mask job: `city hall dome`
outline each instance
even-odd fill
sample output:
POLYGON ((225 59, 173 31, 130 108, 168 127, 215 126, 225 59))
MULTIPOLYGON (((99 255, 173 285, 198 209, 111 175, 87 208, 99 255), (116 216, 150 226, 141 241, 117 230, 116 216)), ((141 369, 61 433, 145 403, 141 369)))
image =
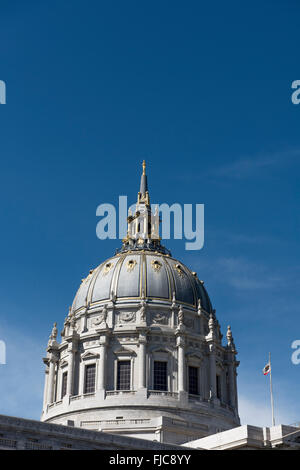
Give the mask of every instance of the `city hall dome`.
POLYGON ((183 263, 172 256, 169 250, 162 245, 159 233, 159 218, 157 210, 152 214, 145 165, 143 161, 143 171, 135 210, 133 214, 129 211, 127 219, 127 233, 119 250, 96 268, 91 270, 82 281, 64 322, 59 343, 56 322, 49 337, 45 362, 45 382, 42 421, 176 444, 180 444, 240 425, 238 413, 236 371, 239 364, 230 326, 228 326, 224 345, 220 325, 203 282, 183 263))

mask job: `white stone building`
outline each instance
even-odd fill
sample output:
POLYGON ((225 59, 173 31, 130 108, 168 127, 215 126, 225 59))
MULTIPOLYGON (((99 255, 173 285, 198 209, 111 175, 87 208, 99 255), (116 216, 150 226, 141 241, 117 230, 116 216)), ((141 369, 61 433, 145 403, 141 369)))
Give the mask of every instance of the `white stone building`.
POLYGON ((135 214, 128 217, 128 232, 120 251, 89 273, 80 286, 61 332, 61 343, 57 341, 58 331, 55 323, 47 347, 44 399, 41 422, 0 415, 0 450, 57 450, 74 449, 85 450, 136 451, 145 450, 170 452, 183 450, 189 453, 193 450, 272 449, 300 449, 300 427, 279 425, 271 427, 239 426, 236 377, 237 353, 229 326, 224 345, 219 324, 202 281, 182 263, 172 257, 169 251, 161 245, 158 235, 158 219, 151 217, 150 202, 144 166, 135 214))
POLYGON ((54 325, 47 347, 44 400, 41 420, 48 423, 69 424, 82 429, 103 431, 174 444, 180 444, 239 426, 236 377, 237 353, 229 326, 224 345, 218 321, 203 283, 196 274, 175 258, 161 244, 158 232, 157 218, 152 215, 144 164, 135 214, 128 217, 128 232, 119 251, 90 272, 82 281, 64 324, 60 344, 57 340, 58 328, 54 325))

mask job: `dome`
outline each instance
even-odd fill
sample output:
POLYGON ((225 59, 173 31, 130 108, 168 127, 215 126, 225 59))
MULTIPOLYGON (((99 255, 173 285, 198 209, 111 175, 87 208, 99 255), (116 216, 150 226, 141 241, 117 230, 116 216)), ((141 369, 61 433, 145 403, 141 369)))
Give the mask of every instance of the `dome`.
POLYGON ((57 342, 58 329, 55 322, 47 346, 47 356, 43 359, 45 364, 45 386, 42 421, 71 425, 83 429, 90 429, 171 443, 180 444, 240 425, 237 404, 236 370, 238 363, 231 328, 228 327, 226 336, 227 344, 223 345, 221 329, 203 283, 194 272, 172 256, 168 249, 162 246, 159 234, 159 218, 156 210, 152 213, 144 164, 135 212, 128 214, 127 234, 117 252, 90 272, 82 281, 65 321, 61 333, 61 343, 57 342))
POLYGON ((117 300, 140 300, 143 295, 149 300, 168 302, 174 300, 179 303, 196 308, 200 302, 202 308, 209 314, 212 310, 211 302, 202 281, 182 263, 168 255, 146 251, 127 251, 110 258, 91 271, 87 278, 83 279, 72 305, 72 311, 76 312, 83 308, 107 301, 113 296, 117 300))

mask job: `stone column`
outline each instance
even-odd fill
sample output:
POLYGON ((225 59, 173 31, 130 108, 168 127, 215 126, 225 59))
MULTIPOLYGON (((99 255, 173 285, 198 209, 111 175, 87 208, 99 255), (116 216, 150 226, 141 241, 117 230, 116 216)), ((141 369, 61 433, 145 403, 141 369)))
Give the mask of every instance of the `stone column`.
POLYGON ((46 366, 45 371, 44 389, 43 400, 43 408, 46 408, 47 404, 48 396, 48 385, 49 369, 48 365, 46 361, 46 359, 44 359, 44 362, 46 366))
POLYGON ((48 396, 47 403, 49 404, 53 403, 54 399, 54 386, 55 374, 55 370, 57 359, 52 355, 51 355, 49 363, 49 369, 48 388, 48 396))
POLYGON ((87 330, 87 316, 86 312, 85 312, 82 317, 81 320, 81 333, 86 332, 87 330))
POLYGON ((146 388, 146 341, 147 343, 146 335, 145 333, 141 333, 139 337, 139 356, 138 360, 139 374, 139 380, 138 387, 139 389, 146 388))
POLYGON ((231 361, 228 366, 228 395, 229 393, 228 401, 230 406, 234 408, 235 406, 235 373, 234 369, 233 362, 231 361))
POLYGON ((181 336, 177 336, 178 357, 178 391, 181 392, 185 391, 185 343, 184 338, 180 335, 181 336))
POLYGON ((74 372, 75 352, 72 346, 69 350, 68 364, 67 381, 67 386, 66 395, 70 396, 73 395, 74 376, 74 372))
POLYGON ((75 362, 75 354, 77 351, 78 337, 77 332, 73 331, 69 341, 68 352, 69 352, 68 361, 67 385, 66 396, 72 396, 74 393, 74 384, 75 362))
POLYGON ((105 381, 106 377, 106 352, 107 340, 106 336, 102 336, 101 338, 100 336, 100 354, 99 363, 98 378, 98 382, 97 389, 100 390, 104 390, 106 389, 106 385, 105 381))
POLYGON ((215 400, 216 396, 216 359, 215 348, 214 344, 210 344, 209 346, 210 356, 209 354, 210 383, 210 398, 215 400))

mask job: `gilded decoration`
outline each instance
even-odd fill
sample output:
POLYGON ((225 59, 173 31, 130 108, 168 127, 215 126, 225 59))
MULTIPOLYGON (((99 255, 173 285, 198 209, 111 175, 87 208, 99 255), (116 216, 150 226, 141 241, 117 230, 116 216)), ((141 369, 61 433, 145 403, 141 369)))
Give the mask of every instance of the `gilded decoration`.
POLYGON ((174 264, 174 267, 176 271, 180 277, 183 277, 184 275, 185 274, 183 269, 181 265, 180 264, 176 264, 175 266, 174 264))
POLYGON ((103 276, 107 275, 111 269, 113 265, 111 264, 113 263, 108 262, 110 263, 106 263, 103 269, 103 273, 102 271, 103 276))
POLYGON ((131 259, 129 260, 128 260, 126 264, 127 268, 128 273, 129 272, 132 272, 137 263, 136 260, 131 259))
POLYGON ((157 260, 152 260, 151 263, 151 265, 153 269, 155 272, 159 272, 162 266, 162 264, 157 260))

